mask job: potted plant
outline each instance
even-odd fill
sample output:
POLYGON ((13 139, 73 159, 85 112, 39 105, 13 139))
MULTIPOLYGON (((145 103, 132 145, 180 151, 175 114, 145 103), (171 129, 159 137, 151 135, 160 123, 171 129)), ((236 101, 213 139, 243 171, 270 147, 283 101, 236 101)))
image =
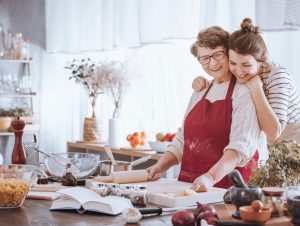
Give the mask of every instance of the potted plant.
POLYGON ((278 187, 294 185, 298 183, 300 178, 300 145, 296 142, 292 140, 283 140, 277 142, 271 146, 269 148, 270 155, 265 165, 253 170, 250 178, 248 182, 249 184, 261 187, 277 186, 278 187))

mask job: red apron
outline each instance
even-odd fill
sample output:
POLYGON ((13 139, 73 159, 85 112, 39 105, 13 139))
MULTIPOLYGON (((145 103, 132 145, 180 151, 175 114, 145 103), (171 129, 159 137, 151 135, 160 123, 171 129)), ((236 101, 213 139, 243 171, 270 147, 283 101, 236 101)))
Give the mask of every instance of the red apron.
MULTIPOLYGON (((184 125, 184 149, 180 172, 178 180, 191 183, 199 176, 209 171, 214 164, 222 157, 224 148, 229 144, 229 140, 232 118, 232 95, 236 81, 235 77, 232 76, 225 100, 218 100, 213 103, 206 99, 205 98, 213 83, 210 86, 200 101, 195 106, 187 116, 184 125)), ((251 160, 244 168, 237 167, 246 182, 248 180, 251 173, 251 169, 257 167, 258 155, 257 150, 251 160)), ((224 188, 229 188, 232 184, 227 176, 213 186, 217 187, 224 188)))

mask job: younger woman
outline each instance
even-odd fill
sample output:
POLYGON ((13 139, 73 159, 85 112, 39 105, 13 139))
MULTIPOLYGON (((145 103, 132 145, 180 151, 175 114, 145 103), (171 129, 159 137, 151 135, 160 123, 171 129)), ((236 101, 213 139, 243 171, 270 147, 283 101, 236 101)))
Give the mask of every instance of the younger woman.
MULTIPOLYGON (((236 77, 238 82, 246 84, 250 90, 255 106, 260 126, 267 136, 270 144, 277 140, 292 139, 300 143, 300 97, 294 81, 285 68, 268 61, 267 56, 267 49, 264 41, 260 33, 259 27, 253 25, 251 19, 245 18, 241 25, 241 29, 234 32, 230 35, 228 43, 229 49, 229 69, 236 77)), ((197 77, 193 83, 194 90, 200 90, 204 88, 208 82, 203 77, 197 77)))

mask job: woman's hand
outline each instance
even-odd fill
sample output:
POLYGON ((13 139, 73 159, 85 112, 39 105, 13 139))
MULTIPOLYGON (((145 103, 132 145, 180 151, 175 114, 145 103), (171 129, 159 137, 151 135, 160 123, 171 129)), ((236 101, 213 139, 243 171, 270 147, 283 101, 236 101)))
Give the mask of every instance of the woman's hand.
POLYGON ((196 191, 197 192, 205 192, 215 184, 213 177, 208 173, 206 173, 196 178, 192 185, 192 189, 196 191))
POLYGON ((263 84, 259 76, 260 75, 256 75, 246 82, 246 86, 251 90, 253 90, 257 88, 262 88, 263 86, 263 84))
POLYGON ((156 180, 160 178, 161 178, 162 174, 163 171, 162 171, 160 166, 156 163, 156 164, 146 169, 149 174, 148 176, 148 180, 156 180))
POLYGON ((196 77, 193 81, 192 86, 192 87, 194 90, 199 92, 200 91, 204 89, 205 88, 209 87, 210 83, 207 79, 201 76, 196 77))

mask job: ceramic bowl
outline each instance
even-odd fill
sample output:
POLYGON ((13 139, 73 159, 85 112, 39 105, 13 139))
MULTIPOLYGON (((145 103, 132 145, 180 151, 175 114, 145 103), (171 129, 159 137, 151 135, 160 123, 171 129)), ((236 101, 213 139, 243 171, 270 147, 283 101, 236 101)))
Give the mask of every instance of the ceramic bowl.
POLYGON ((256 222, 262 224, 263 224, 268 220, 271 218, 272 209, 270 208, 263 207, 262 209, 258 211, 254 211, 251 205, 249 206, 243 206, 239 207, 240 215, 243 220, 251 222, 256 222))
POLYGON ((50 153, 48 154, 52 157, 47 157, 45 158, 45 162, 47 170, 47 173, 54 177, 58 179, 62 178, 65 168, 65 164, 67 163, 71 163, 71 170, 76 179, 84 179, 90 177, 96 170, 99 165, 99 163, 100 155, 88 153, 68 152, 66 153, 50 153))
POLYGON ((36 181, 37 170, 38 170, 36 166, 30 165, 15 165, 0 165, 0 208, 14 208, 22 206, 26 196, 33 182, 36 181))
POLYGON ((171 142, 153 141, 149 141, 148 143, 152 150, 159 152, 165 152, 165 150, 166 150, 168 146, 171 142))

